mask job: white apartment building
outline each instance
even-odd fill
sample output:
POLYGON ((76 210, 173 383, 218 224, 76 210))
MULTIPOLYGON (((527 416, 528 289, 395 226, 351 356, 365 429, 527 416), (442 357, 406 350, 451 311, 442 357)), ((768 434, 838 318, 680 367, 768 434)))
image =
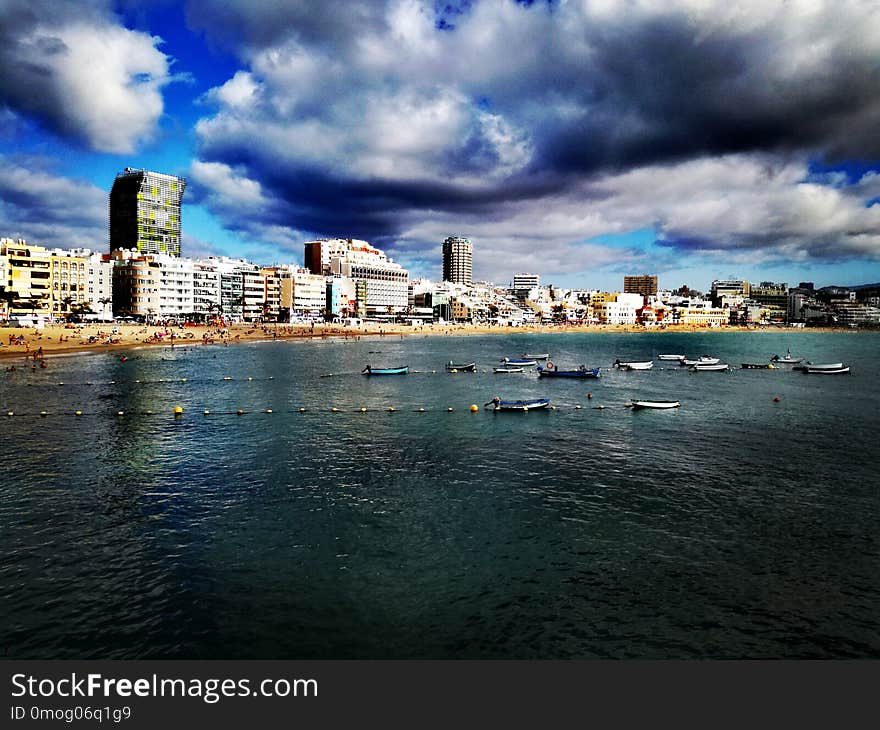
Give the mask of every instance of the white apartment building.
POLYGON ((242 291, 243 317, 245 321, 252 322, 259 321, 264 315, 265 295, 265 281, 258 265, 249 262, 243 261, 239 268, 242 278, 242 291))
POLYGON ((316 317, 323 314, 327 304, 327 290, 326 279, 323 275, 310 273, 308 269, 301 268, 283 271, 280 282, 280 308, 287 311, 291 320, 304 316, 311 317, 316 317))
POLYGON ((220 278, 220 273, 216 264, 209 260, 193 260, 193 312, 200 318, 209 318, 220 314, 221 295, 220 278))
POLYGON ((538 274, 524 273, 518 273, 514 275, 511 288, 515 290, 529 290, 537 288, 540 286, 540 277, 538 274))
POLYGON ((353 242, 343 256, 334 256, 330 262, 330 274, 365 282, 366 292, 365 308, 367 315, 386 314, 405 311, 408 305, 408 271, 387 257, 384 253, 364 242, 359 242, 356 246, 353 242))
POLYGON ((636 310, 641 308, 643 304, 643 298, 641 294, 625 293, 617 293, 612 296, 607 296, 593 304, 593 311, 599 322, 603 324, 615 325, 636 324, 636 310))
POLYGON ((92 253, 87 250, 83 253, 88 253, 87 272, 87 301, 94 317, 100 319, 111 319, 113 315, 112 304, 112 284, 113 264, 100 253, 92 253))
POLYGON ((184 318, 194 313, 194 265, 191 259, 180 258, 166 254, 160 254, 153 257, 159 265, 159 318, 184 318))

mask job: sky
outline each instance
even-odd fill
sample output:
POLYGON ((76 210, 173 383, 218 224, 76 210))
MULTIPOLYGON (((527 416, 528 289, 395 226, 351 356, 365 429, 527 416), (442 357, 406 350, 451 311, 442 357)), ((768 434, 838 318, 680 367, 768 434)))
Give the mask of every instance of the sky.
POLYGON ((718 278, 852 285, 880 282, 880 4, 866 0, 552 0, 339 0, 149 0, 0 0, 0 235, 47 246, 107 248, 107 200, 116 173, 129 166, 182 175, 188 179, 182 214, 184 256, 226 254, 264 263, 302 263, 304 240, 335 236, 367 239, 417 275, 440 279, 442 240, 450 235, 466 235, 474 243, 474 278, 506 285, 515 272, 532 272, 557 286, 620 290, 624 274, 657 273, 662 289, 686 285, 704 291, 718 278))

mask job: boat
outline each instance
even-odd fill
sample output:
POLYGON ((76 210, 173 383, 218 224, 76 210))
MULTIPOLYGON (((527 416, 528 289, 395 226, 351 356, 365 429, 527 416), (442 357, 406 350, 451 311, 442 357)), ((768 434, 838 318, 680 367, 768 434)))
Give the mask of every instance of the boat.
POLYGON ((816 364, 807 361, 806 363, 794 366, 791 370, 800 371, 805 371, 811 368, 815 370, 837 370, 844 367, 843 363, 839 362, 838 363, 816 364))
POLYGON ((797 364, 803 361, 804 358, 796 358, 792 356, 789 348, 785 356, 781 357, 777 355, 773 355, 771 358, 771 362, 775 363, 788 364, 797 364))
POLYGON ((650 370, 653 366, 653 360, 645 361, 637 361, 621 362, 619 359, 615 361, 614 366, 620 369, 629 370, 650 370))
POLYGON ((721 359, 707 356, 702 356, 696 359, 692 358, 685 358, 679 361, 681 366, 691 366, 699 364, 704 365, 713 365, 719 363, 721 359))
POLYGON ((362 374, 367 375, 395 375, 408 373, 408 366, 397 367, 393 368, 378 368, 368 365, 362 370, 362 374))
POLYGON ((514 366, 520 366, 524 367, 531 366, 536 366, 538 362, 534 359, 513 359, 505 357, 500 361, 507 365, 514 366))
POLYGON ((820 365, 818 366, 809 366, 804 370, 805 374, 846 374, 850 373, 850 366, 844 366, 837 368, 830 368, 826 365, 820 365))
POLYGON ((690 371, 725 371, 729 370, 729 365, 725 363, 697 363, 690 367, 690 371))
POLYGON ((596 378, 600 377, 600 368, 588 369, 583 365, 574 370, 560 370, 552 362, 548 361, 546 367, 538 367, 537 370, 539 377, 581 378, 596 378))
POLYGON ((741 369, 774 369, 777 367, 771 363, 741 363, 741 369))
POLYGON ((537 354, 533 355, 524 353, 522 356, 523 359, 528 360, 547 360, 549 357, 549 353, 537 354))
POLYGON ((631 406, 634 410, 645 409, 668 409, 680 407, 680 401, 656 401, 634 400, 631 402, 631 406))
POLYGON ((549 406, 550 400, 545 398, 526 400, 505 401, 496 396, 490 402, 485 404, 485 406, 493 405, 495 411, 517 411, 526 412, 530 410, 545 409, 549 406))
POLYGON ((524 372, 523 367, 495 367, 494 370, 495 373, 520 373, 524 372))
POLYGON ((686 357, 685 355, 675 354, 662 354, 658 355, 658 360, 669 361, 679 361, 685 359, 686 357))
POLYGON ((463 364, 457 364, 451 361, 445 365, 446 371, 451 372, 476 372, 476 363, 474 362, 463 364))

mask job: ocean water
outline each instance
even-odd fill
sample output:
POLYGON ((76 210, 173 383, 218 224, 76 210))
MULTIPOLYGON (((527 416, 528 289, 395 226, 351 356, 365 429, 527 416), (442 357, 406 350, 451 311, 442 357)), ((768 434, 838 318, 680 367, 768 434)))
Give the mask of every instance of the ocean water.
POLYGON ((27 658, 837 658, 880 656, 880 335, 860 333, 763 333, 518 335, 271 342, 237 346, 131 350, 127 363, 110 353, 52 358, 46 371, 0 373, 0 616, 2 657, 27 658), (497 375, 490 371, 501 357, 548 351, 559 366, 609 367, 616 359, 648 359, 660 353, 713 354, 732 364, 764 360, 788 349, 815 362, 845 361, 851 376, 807 376, 789 369, 696 373, 660 361, 648 372, 604 371, 599 381, 541 381, 533 373, 497 375), (496 414, 481 407, 495 395, 508 399, 550 397, 555 411, 496 414), (635 412, 623 406, 632 398, 681 400, 680 410, 635 412), (364 377, 359 372, 366 363, 420 370, 400 377, 364 377), (446 374, 442 364, 475 360, 484 372, 446 374))

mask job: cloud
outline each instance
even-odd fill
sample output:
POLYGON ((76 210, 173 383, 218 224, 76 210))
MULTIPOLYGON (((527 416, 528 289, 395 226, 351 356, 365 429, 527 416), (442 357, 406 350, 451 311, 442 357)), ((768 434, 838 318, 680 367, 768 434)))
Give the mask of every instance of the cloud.
POLYGON ((127 153, 152 138, 163 109, 162 88, 171 81, 169 58, 157 49, 162 39, 124 28, 107 8, 107 3, 98 1, 70 4, 42 1, 3 0, 0 15, 0 104, 38 120, 55 133, 101 152, 127 153))
POLYGON ((706 3, 701 0, 609 2, 520 3, 492 0, 449 6, 417 1, 252 4, 241 0, 190 0, 188 22, 236 54, 246 68, 204 97, 213 109, 197 124, 200 164, 223 166, 201 174, 207 204, 229 226, 257 235, 262 229, 292 247, 304 236, 319 234, 366 237, 404 258, 422 262, 448 233, 465 229, 506 267, 564 270, 644 259, 645 252, 583 244, 598 235, 655 227, 664 252, 742 253, 767 259, 878 257, 876 207, 866 209, 868 179, 851 186, 841 179, 810 179, 807 160, 880 160, 880 64, 880 9, 860 2, 788 2, 706 3), (239 216, 241 191, 218 171, 226 169, 261 192, 252 216, 239 216))
POLYGON ((0 177, 0 218, 3 222, 2 236, 15 239, 22 238, 33 244, 60 248, 82 247, 103 252, 108 248, 107 193, 84 180, 68 178, 57 174, 42 160, 34 158, 21 159, 0 155, 3 173, 0 177))

